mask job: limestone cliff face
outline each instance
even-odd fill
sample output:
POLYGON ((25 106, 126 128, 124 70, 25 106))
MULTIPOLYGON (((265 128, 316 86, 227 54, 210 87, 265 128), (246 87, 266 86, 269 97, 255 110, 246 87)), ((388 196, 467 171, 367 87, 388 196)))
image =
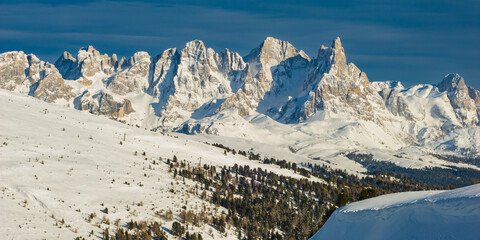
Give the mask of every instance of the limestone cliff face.
POLYGON ((64 52, 54 64, 65 79, 73 80, 71 85, 76 86, 72 83, 78 83, 86 87, 76 90, 78 96, 73 101, 75 108, 82 110, 87 110, 93 113, 112 117, 121 118, 134 111, 130 100, 125 97, 121 97, 133 92, 137 94, 141 93, 147 88, 150 69, 150 56, 145 52, 137 52, 128 60, 124 57, 119 60, 115 53, 111 57, 106 54, 101 54, 92 46, 80 48, 75 59, 69 52, 64 52), (99 82, 103 89, 98 89, 98 83, 91 89, 87 89, 95 82, 99 82), (118 100, 114 100, 112 94, 117 95, 118 100))
POLYGON ((295 81, 294 71, 300 68, 306 68, 307 64, 310 59, 303 51, 297 49, 288 42, 279 40, 268 36, 258 47, 254 49, 244 58, 247 64, 247 68, 240 72, 239 88, 234 95, 226 99, 219 109, 221 110, 233 107, 239 109, 238 113, 242 116, 249 115, 251 111, 256 111, 261 101, 266 100, 269 102, 276 102, 274 106, 260 106, 262 112, 271 112, 288 99, 277 99, 276 95, 286 87, 290 87, 291 83, 295 81))
POLYGON ((112 90, 115 93, 121 95, 125 95, 132 92, 139 93, 144 92, 148 88, 148 84, 151 71, 151 58, 149 54, 145 52, 136 52, 130 59, 128 63, 128 67, 119 72, 113 76, 111 80, 107 84, 107 88, 112 90))
POLYGON ((35 55, 31 54, 27 55, 22 52, 9 52, 0 54, 0 87, 12 91, 17 91, 21 93, 25 93, 45 101, 48 102, 55 102, 61 99, 68 101, 73 95, 71 92, 72 88, 65 85, 65 81, 56 68, 52 64, 39 60, 35 55))
MULTIPOLYGON (((444 77, 441 83, 437 84, 439 91, 448 93, 447 94, 451 104, 454 109, 457 116, 463 124, 463 125, 468 126, 476 125, 478 122, 477 108, 475 100, 471 96, 469 88, 466 85, 464 79, 460 75, 456 74, 449 74, 444 77)), ((473 97, 476 98, 475 92, 472 93, 473 97)))
POLYGON ((247 56, 245 58, 250 66, 249 70, 252 76, 245 84, 244 91, 247 94, 252 96, 257 100, 263 98, 266 93, 270 91, 273 86, 275 86, 274 78, 282 73, 276 71, 278 66, 282 64, 289 59, 296 57, 303 59, 310 60, 308 56, 302 51, 300 51, 288 42, 279 40, 274 38, 267 37, 260 46, 255 49, 247 56))
POLYGON ((16 89, 23 93, 28 93, 31 83, 28 81, 25 70, 29 67, 27 56, 22 52, 7 52, 0 55, 0 87, 8 90, 13 91, 16 89))
POLYGON ((115 118, 122 118, 130 113, 134 112, 131 102, 127 98, 120 101, 116 101, 113 96, 109 94, 102 91, 93 95, 92 96, 90 92, 86 91, 75 99, 75 107, 80 110, 88 111, 91 113, 99 115, 104 115, 115 118))
POLYGON ((231 96, 233 92, 243 85, 245 73, 246 64, 238 53, 232 53, 227 49, 221 53, 217 53, 212 49, 206 47, 202 41, 196 40, 189 42, 179 53, 174 49, 166 51, 159 57, 155 64, 155 69, 151 89, 152 93, 156 94, 160 93, 161 116, 160 117, 163 124, 173 126, 187 120, 192 113, 204 111, 203 115, 215 113, 217 105, 211 102, 220 99, 225 99, 231 96))
POLYGON ((471 87, 468 87, 469 91, 470 98, 474 100, 476 108, 477 108, 477 116, 479 119, 480 121, 480 91, 475 89, 471 87))
POLYGON ((59 71, 65 79, 75 80, 81 78, 87 78, 95 76, 95 74, 99 73, 103 73, 106 75, 110 75, 126 67, 129 63, 123 58, 118 61, 118 57, 114 54, 110 57, 106 54, 101 55, 93 46, 90 46, 79 49, 76 60, 69 52, 64 52, 60 58, 55 62, 55 66, 57 67, 59 71))
POLYGON ((164 98, 170 95, 172 89, 173 81, 174 76, 177 74, 178 65, 180 60, 180 55, 174 47, 165 51, 153 59, 153 76, 149 80, 149 88, 147 89, 147 93, 155 97, 162 97, 164 98))
POLYGON ((418 121, 422 119, 415 115, 411 112, 407 102, 401 93, 406 88, 399 82, 375 82, 371 84, 376 88, 380 95, 383 99, 388 110, 395 116, 399 116, 404 118, 409 121, 418 121))
POLYGON ((221 97, 231 92, 230 84, 221 72, 221 60, 218 54, 215 53, 213 49, 206 48, 202 41, 196 40, 186 44, 185 48, 180 53, 180 58, 176 76, 174 76, 173 81, 175 91, 169 99, 169 104, 178 106, 188 111, 193 111, 202 105, 205 101, 221 97))
POLYGON ((307 99, 296 113, 296 117, 300 122, 308 118, 317 111, 329 111, 336 114, 342 114, 353 119, 360 119, 374 121, 379 120, 380 116, 376 113, 380 112, 383 113, 386 109, 381 97, 375 89, 371 86, 366 74, 358 69, 353 63, 347 64, 345 53, 339 38, 337 38, 330 47, 321 46, 319 50, 318 57, 312 64, 303 86, 304 90, 310 91, 307 99))

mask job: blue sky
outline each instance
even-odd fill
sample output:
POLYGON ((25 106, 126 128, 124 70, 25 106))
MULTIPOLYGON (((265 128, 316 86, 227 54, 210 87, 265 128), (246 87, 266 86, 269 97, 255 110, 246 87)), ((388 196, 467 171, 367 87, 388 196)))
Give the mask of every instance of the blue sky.
POLYGON ((374 81, 393 80, 401 81, 408 86, 419 83, 438 83, 447 73, 456 72, 464 77, 468 84, 480 90, 480 1, 444 1, 440 0, 430 1, 382 1, 378 0, 362 1, 337 1, 330 3, 319 1, 247 1, 190 1, 186 0, 174 1, 43 1, 1 0, 0 5, 0 52, 19 50, 35 54, 42 59, 53 62, 66 50, 75 55, 80 47, 92 45, 101 52, 127 57, 140 50, 146 51, 155 56, 170 47, 182 48, 186 42, 196 39, 202 39, 207 46, 219 51, 228 48, 244 56, 268 36, 288 41, 314 58, 320 45, 330 45, 332 40, 340 36, 349 62, 353 62, 374 81))

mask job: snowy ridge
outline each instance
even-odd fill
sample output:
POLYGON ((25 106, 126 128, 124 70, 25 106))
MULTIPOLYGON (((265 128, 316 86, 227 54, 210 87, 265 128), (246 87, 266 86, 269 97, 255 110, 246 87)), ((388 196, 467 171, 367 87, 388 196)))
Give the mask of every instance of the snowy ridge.
POLYGON ((312 239, 476 239, 480 233, 479 225, 480 221, 480 184, 474 185, 453 190, 443 191, 408 192, 385 195, 349 204, 335 211, 323 227, 312 239))

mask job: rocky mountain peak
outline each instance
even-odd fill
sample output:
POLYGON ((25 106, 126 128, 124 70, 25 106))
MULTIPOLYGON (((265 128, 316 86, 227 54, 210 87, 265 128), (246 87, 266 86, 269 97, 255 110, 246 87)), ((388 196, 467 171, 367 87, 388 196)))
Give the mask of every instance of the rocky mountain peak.
POLYGON ((206 48, 202 40, 194 40, 187 43, 186 44, 184 48, 181 52, 181 57, 184 58, 200 59, 205 58, 206 52, 206 48))
POLYGON ((57 61, 60 60, 69 60, 76 61, 76 59, 69 53, 71 52, 65 51, 62 55, 57 61))
POLYGON ((54 64, 61 74, 63 78, 68 79, 74 79, 78 75, 78 71, 76 69, 77 65, 77 61, 69 52, 65 51, 56 61, 55 64, 54 64))
POLYGON ((345 52, 340 39, 338 36, 332 43, 330 47, 321 46, 318 53, 318 58, 319 65, 323 72, 327 72, 332 66, 333 65, 337 65, 337 69, 340 70, 346 67, 347 66, 347 62, 345 52))
POLYGON ((93 47, 94 46, 89 45, 88 47, 83 47, 79 49, 77 56, 77 60, 80 62, 89 57, 90 56, 96 57, 100 56, 100 52, 93 47))
POLYGON ((345 52, 340 39, 338 36, 333 42, 331 47, 332 51, 333 56, 334 55, 333 59, 333 63, 338 64, 346 65, 347 62, 345 52))
POLYGON ((454 91, 458 89, 466 90, 468 88, 467 87, 464 80, 459 74, 455 73, 451 73, 446 75, 443 79, 437 86, 439 90, 440 91, 445 92, 443 91, 449 92, 454 91))
POLYGON ((55 65, 64 78, 67 79, 76 80, 80 78, 84 78, 93 77, 96 73, 102 72, 107 75, 110 75, 126 66, 127 62, 125 60, 118 62, 118 58, 116 54, 113 54, 111 58, 106 54, 101 55, 100 52, 90 45, 91 46, 80 48, 77 54, 76 60, 69 52, 64 52, 55 63, 55 65))
POLYGON ((241 70, 245 69, 246 65, 246 64, 241 56, 241 55, 236 52, 233 52, 226 48, 222 53, 221 51, 222 67, 222 71, 225 72, 232 70, 241 70))
POLYGON ((460 75, 456 73, 452 73, 446 75, 443 79, 437 86, 438 90, 442 92, 446 92, 451 104, 454 109, 457 116, 463 124, 463 125, 468 126, 475 125, 479 122, 477 108, 475 98, 472 98, 472 93, 467 86, 464 79, 460 75))
POLYGON ((370 86, 370 83, 366 74, 356 67, 353 63, 347 64, 345 52, 340 39, 337 37, 332 43, 330 47, 321 46, 319 50, 317 59, 313 63, 313 68, 309 71, 303 87, 304 91, 310 91, 309 100, 303 105, 298 118, 301 121, 305 120, 315 112, 319 110, 325 110, 340 114, 344 114, 354 119, 375 120, 374 105, 380 106, 376 111, 382 111, 386 110, 382 104, 382 99, 374 87, 370 86))
POLYGON ((335 49, 343 49, 340 37, 337 37, 333 42, 331 47, 335 49))
MULTIPOLYGON (((139 52, 134 53, 130 60, 130 64, 133 65, 145 59, 150 59, 151 57, 148 53, 143 51, 139 51, 139 52)), ((112 55, 112 59, 113 61, 113 57, 112 55)))
POLYGON ((196 39, 191 41, 190 41, 186 43, 185 48, 186 49, 205 49, 205 45, 203 41, 201 40, 196 39))
POLYGON ((82 47, 78 50, 81 51, 85 51, 89 53, 94 53, 98 52, 99 53, 92 45, 90 45, 86 47, 82 47))
POLYGON ((21 52, 9 52, 0 54, 0 88, 27 94, 38 98, 48 102, 54 102, 61 99, 68 100, 71 96, 71 87, 65 85, 64 80, 56 68, 50 63, 42 61, 33 54, 26 54, 20 51, 21 52))
POLYGON ((251 51, 249 55, 245 57, 245 62, 261 62, 266 65, 272 66, 277 65, 281 62, 289 58, 297 56, 301 53, 307 58, 309 57, 302 51, 302 53, 291 44, 289 42, 280 40, 272 37, 267 37, 259 46, 251 51))

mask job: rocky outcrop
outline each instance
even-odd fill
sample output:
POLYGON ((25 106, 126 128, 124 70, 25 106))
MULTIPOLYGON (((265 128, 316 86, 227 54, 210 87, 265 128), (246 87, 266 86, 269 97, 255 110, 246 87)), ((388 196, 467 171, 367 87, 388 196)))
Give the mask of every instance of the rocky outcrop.
MULTIPOLYGON (((168 49, 153 59, 153 77, 149 81, 149 88, 147 89, 147 93, 155 97, 164 97, 169 96, 173 87, 173 78, 177 73, 178 65, 180 60, 180 56, 175 48, 170 48, 172 49, 168 49)), ((165 102, 166 98, 162 101, 165 102)))
POLYGON ((55 62, 55 66, 56 66, 63 77, 65 79, 75 80, 81 78, 87 78, 95 76, 98 73, 102 73, 106 75, 110 75, 124 68, 128 65, 128 62, 123 58, 119 60, 116 54, 114 54, 110 57, 106 54, 101 55, 93 46, 90 46, 81 48, 78 52, 76 60, 69 52, 64 52, 60 58, 55 62))
POLYGON ((480 121, 480 91, 475 89, 471 87, 468 87, 469 91, 470 98, 474 100, 477 110, 477 115, 480 121))
POLYGON ((278 110, 288 99, 279 97, 279 95, 284 95, 285 90, 291 91, 298 87, 299 83, 297 82, 297 87, 291 85, 299 78, 294 72, 301 68, 300 72, 305 71, 310 59, 303 51, 297 49, 288 42, 279 40, 268 36, 258 47, 254 49, 244 58, 248 65, 240 74, 239 81, 239 88, 234 95, 226 99, 219 109, 221 110, 233 107, 239 109, 238 113, 242 116, 249 115, 251 111, 257 111, 274 116, 278 110))
POLYGON ((378 112, 385 112, 385 107, 382 103, 382 99, 378 93, 371 85, 365 73, 359 70, 353 63, 347 64, 345 53, 339 38, 337 38, 330 47, 321 46, 318 54, 318 58, 313 62, 312 66, 309 70, 304 86, 305 90, 309 91, 307 99, 296 113, 296 117, 300 122, 308 118, 317 111, 329 111, 336 114, 341 114, 345 117, 355 119, 360 119, 372 121, 381 121, 378 112))
POLYGON ((404 96, 401 92, 405 90, 405 87, 399 82, 375 82, 371 84, 378 92, 383 99, 388 110, 395 116, 399 116, 409 121, 418 121, 422 119, 412 113, 404 96))
POLYGON ((0 88, 12 91, 17 90, 23 93, 29 93, 29 86, 31 85, 27 78, 25 70, 29 67, 27 56, 22 52, 8 52, 0 54, 0 88))
POLYGON ((140 93, 144 92, 148 88, 148 84, 151 71, 151 58, 149 54, 145 52, 137 52, 131 57, 129 61, 128 68, 124 69, 113 76, 111 80, 107 84, 107 88, 112 90, 113 93, 121 95, 125 95, 133 92, 140 93))
POLYGON ((80 110, 88 111, 91 113, 99 115, 104 115, 116 118, 122 118, 130 113, 134 112, 131 102, 127 99, 123 99, 122 101, 115 101, 112 95, 109 94, 102 91, 92 96, 90 92, 86 91, 83 94, 75 99, 75 107, 80 110))
MULTIPOLYGON (((238 53, 232 53, 227 49, 223 52, 219 54, 210 48, 206 48, 202 41, 196 40, 188 43, 179 53, 174 50, 170 50, 163 53, 158 59, 155 65, 153 85, 149 88, 154 93, 164 93, 160 98, 160 105, 162 109, 160 117, 163 124, 167 126, 173 127, 178 124, 189 119, 191 115, 200 108, 205 109, 204 105, 216 99, 224 99, 230 97, 236 89, 243 85, 246 74, 246 64, 238 53), (163 91, 159 90, 162 89, 168 88, 163 91)), ((204 113, 203 115, 213 114, 218 109, 209 109, 210 113, 204 113)))
POLYGON ((73 95, 71 91, 73 89, 69 86, 65 85, 65 81, 56 68, 52 64, 39 60, 35 55, 31 54, 27 55, 22 52, 9 52, 0 54, 0 87, 12 91, 17 91, 21 93, 26 93, 47 102, 55 102, 62 99, 67 102, 73 95))
POLYGON ((471 95, 476 98, 474 91, 472 95, 471 92, 465 83, 464 79, 460 75, 456 74, 449 74, 444 77, 441 83, 437 84, 439 91, 448 93, 447 94, 451 104, 454 109, 457 116, 464 126, 469 126, 476 125, 479 121, 477 113, 477 108, 476 103, 474 99, 472 99, 471 95))

